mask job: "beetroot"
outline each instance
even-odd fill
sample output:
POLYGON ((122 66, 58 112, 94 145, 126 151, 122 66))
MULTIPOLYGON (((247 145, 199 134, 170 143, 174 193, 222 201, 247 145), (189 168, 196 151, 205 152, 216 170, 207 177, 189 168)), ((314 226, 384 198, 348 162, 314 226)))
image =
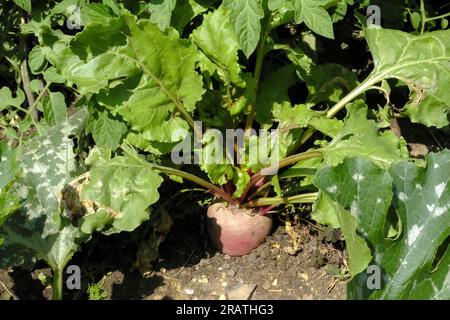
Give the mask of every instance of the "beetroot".
POLYGON ((233 206, 226 207, 223 203, 215 203, 209 207, 207 213, 208 219, 208 223, 207 227, 209 235, 216 246, 220 250, 225 254, 232 256, 241 256, 247 254, 260 245, 269 234, 272 227, 272 218, 270 214, 264 216, 259 214, 256 210, 250 209, 244 209, 233 206))

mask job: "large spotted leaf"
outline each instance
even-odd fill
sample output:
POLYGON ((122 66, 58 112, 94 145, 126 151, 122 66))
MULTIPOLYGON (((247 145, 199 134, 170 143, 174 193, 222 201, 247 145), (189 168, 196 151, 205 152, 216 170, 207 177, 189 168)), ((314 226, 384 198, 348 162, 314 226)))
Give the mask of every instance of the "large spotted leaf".
POLYGON ((86 109, 82 109, 71 117, 48 129, 40 135, 26 142, 18 148, 17 163, 20 169, 20 175, 12 187, 12 192, 20 198, 20 206, 17 213, 8 219, 0 229, 0 236, 4 238, 4 244, 0 250, 0 262, 1 266, 28 264, 40 259, 44 260, 55 270, 61 270, 76 250, 79 242, 83 237, 80 231, 70 224, 68 217, 60 206, 61 191, 76 171, 75 155, 73 151, 74 145, 71 136, 78 135, 84 126, 87 114, 86 109))
POLYGON ((358 220, 356 232, 364 237, 372 251, 372 263, 380 267, 382 283, 380 290, 371 291, 367 287, 367 273, 363 272, 353 279, 348 288, 350 298, 395 299, 450 299, 449 249, 445 244, 450 232, 450 151, 445 151, 438 154, 432 154, 427 157, 426 167, 421 167, 405 161, 395 163, 388 169, 381 169, 369 161, 361 159, 349 159, 339 166, 320 170, 316 178, 316 185, 334 202, 351 213, 358 220))
MULTIPOLYGON (((325 167, 317 172, 315 182, 324 194, 318 204, 318 210, 326 211, 326 218, 335 217, 342 229, 347 242, 347 247, 352 247, 353 242, 359 242, 355 229, 364 237, 374 242, 380 241, 381 233, 385 219, 385 215, 392 199, 392 180, 388 173, 381 168, 362 158, 354 158, 343 161, 344 163, 336 167, 325 167), (349 228, 354 223, 356 227, 349 228)), ((370 256, 360 250, 349 251, 350 270, 354 276, 366 269, 370 260, 370 256)))

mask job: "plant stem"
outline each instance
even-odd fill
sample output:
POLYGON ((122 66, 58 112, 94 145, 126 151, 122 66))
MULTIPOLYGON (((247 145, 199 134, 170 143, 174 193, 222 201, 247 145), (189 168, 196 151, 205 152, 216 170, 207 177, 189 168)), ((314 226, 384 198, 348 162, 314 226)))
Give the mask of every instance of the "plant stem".
POLYGON ((377 77, 369 77, 337 103, 327 112, 327 116, 328 118, 332 118, 334 116, 349 103, 360 95, 366 91, 371 87, 380 81, 377 77))
POLYGON ((274 205, 286 204, 301 203, 314 203, 318 198, 318 194, 317 192, 311 193, 292 196, 286 197, 282 197, 264 198, 253 200, 246 204, 241 207, 248 208, 265 206, 274 205))
POLYGON ((420 4, 421 18, 421 34, 423 34, 425 30, 425 26, 427 21, 425 9, 424 0, 420 0, 420 4))
MULTIPOLYGON (((27 61, 28 53, 26 42, 23 36, 20 40, 21 47, 23 55, 23 59, 20 64, 20 73, 22 85, 26 96, 27 97, 28 107, 31 108, 35 101, 34 95, 30 88, 30 78, 28 69, 28 65, 27 61)), ((35 109, 31 112, 31 116, 36 120, 38 120, 38 114, 35 109)), ((22 24, 24 24, 27 22, 23 16, 20 19, 22 24)))
POLYGON ((426 18, 426 22, 432 21, 435 20, 443 19, 450 16, 450 12, 448 12, 448 13, 433 17, 426 18))
POLYGON ((222 189, 211 183, 203 179, 189 173, 176 169, 168 167, 156 165, 152 165, 151 167, 156 170, 169 175, 179 176, 180 177, 195 183, 205 188, 219 196, 223 198, 224 200, 233 204, 236 202, 233 198, 222 189))
POLYGON ((309 159, 322 157, 322 152, 319 150, 314 150, 312 151, 308 151, 303 153, 292 155, 284 159, 279 162, 278 167, 279 169, 284 168, 293 164, 295 164, 300 161, 309 159))
POLYGON ((309 159, 313 158, 322 157, 322 152, 319 150, 315 150, 309 151, 303 153, 292 155, 269 167, 264 169, 252 176, 250 182, 247 187, 243 193, 241 200, 245 199, 250 191, 261 179, 265 179, 268 176, 272 176, 271 172, 277 172, 278 170, 296 163, 300 161, 309 159), (266 175, 265 172, 270 172, 266 175))
MULTIPOLYGON (((334 116, 348 104, 360 95, 366 91, 372 88, 376 84, 383 79, 383 75, 374 75, 369 77, 337 103, 328 111, 326 115, 328 118, 332 118, 334 116)), ((310 127, 304 131, 304 132, 293 149, 295 151, 307 141, 309 140, 316 130, 310 127)))
POLYGON ((46 85, 42 90, 39 95, 35 100, 28 110, 28 113, 32 120, 34 125, 35 126, 38 133, 39 135, 40 133, 40 129, 39 129, 37 120, 33 117, 32 113, 35 109, 39 101, 42 99, 49 88, 51 84, 50 82, 46 84, 46 85))
POLYGON ((53 268, 53 274, 52 293, 52 300, 62 300, 63 288, 63 271, 57 268, 53 268))
MULTIPOLYGON (((26 95, 28 103, 29 108, 30 107, 35 104, 35 100, 34 95, 30 88, 30 79, 28 69, 28 65, 26 60, 27 59, 23 60, 20 66, 21 73, 22 85, 26 95)), ((31 113, 32 117, 36 120, 38 119, 38 115, 35 109, 31 113)))
POLYGON ((262 33, 260 41, 257 48, 256 57, 255 70, 254 75, 255 83, 255 91, 250 102, 249 101, 248 112, 245 128, 245 133, 247 137, 249 136, 253 125, 254 116, 256 107, 256 98, 258 91, 262 68, 262 65, 265 53, 265 43, 267 38, 269 34, 270 24, 272 17, 270 16, 267 21, 267 23, 262 33))

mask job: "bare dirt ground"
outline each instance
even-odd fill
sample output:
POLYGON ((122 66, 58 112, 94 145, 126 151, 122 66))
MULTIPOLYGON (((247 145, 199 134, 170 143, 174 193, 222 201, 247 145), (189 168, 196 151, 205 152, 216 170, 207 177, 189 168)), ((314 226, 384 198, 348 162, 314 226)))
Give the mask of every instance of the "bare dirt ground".
MULTIPOLYGON (((149 300, 170 299, 231 299, 235 298, 256 300, 275 299, 345 299, 345 283, 339 273, 343 264, 343 253, 330 242, 320 239, 322 233, 315 232, 310 226, 300 224, 290 228, 280 225, 264 243, 250 254, 242 257, 230 257, 216 251, 208 240, 205 234, 194 232, 185 232, 191 230, 188 226, 176 225, 160 248, 161 255, 151 271, 143 273, 133 269, 130 257, 134 256, 128 248, 112 250, 109 256, 100 264, 94 261, 83 267, 83 289, 78 292, 68 292, 66 299, 87 299, 86 288, 88 283, 96 282, 101 283, 106 299, 145 299, 149 300), (106 265, 122 259, 129 262, 115 267, 106 265)), ((44 274, 50 277, 51 272, 47 267, 28 271, 17 268, 8 270, 0 270, 0 299, 48 299, 51 295, 50 285, 41 282, 44 274)), ((109 251, 109 247, 102 250, 109 251)), ((328 236, 334 237, 331 232, 328 236)))

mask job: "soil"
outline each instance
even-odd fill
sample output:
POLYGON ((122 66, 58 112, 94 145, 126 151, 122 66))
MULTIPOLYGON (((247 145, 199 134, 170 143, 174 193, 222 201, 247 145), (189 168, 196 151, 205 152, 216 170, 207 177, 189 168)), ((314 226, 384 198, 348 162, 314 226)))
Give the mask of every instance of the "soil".
MULTIPOLYGON (((230 257, 219 252, 214 248, 203 229, 196 219, 191 219, 187 224, 175 219, 173 228, 159 248, 160 255, 151 269, 136 271, 136 248, 132 249, 128 246, 120 248, 120 236, 106 244, 92 250, 88 247, 74 258, 75 263, 80 263, 82 267, 82 290, 74 292, 66 291, 66 299, 87 299, 86 289, 88 284, 99 283, 106 299, 143 299, 148 300, 171 299, 226 299, 238 293, 238 297, 255 300, 276 299, 345 299, 345 281, 339 274, 345 267, 345 258, 339 233, 324 229, 320 230, 305 222, 292 225, 279 223, 264 243, 248 255, 241 257, 230 257), (252 288, 251 292, 243 293, 235 289, 242 284, 252 288)), ((0 271, 0 299, 49 299, 51 295, 51 287, 39 278, 49 281, 51 273, 49 269, 38 267, 30 272, 19 268, 0 271)))

